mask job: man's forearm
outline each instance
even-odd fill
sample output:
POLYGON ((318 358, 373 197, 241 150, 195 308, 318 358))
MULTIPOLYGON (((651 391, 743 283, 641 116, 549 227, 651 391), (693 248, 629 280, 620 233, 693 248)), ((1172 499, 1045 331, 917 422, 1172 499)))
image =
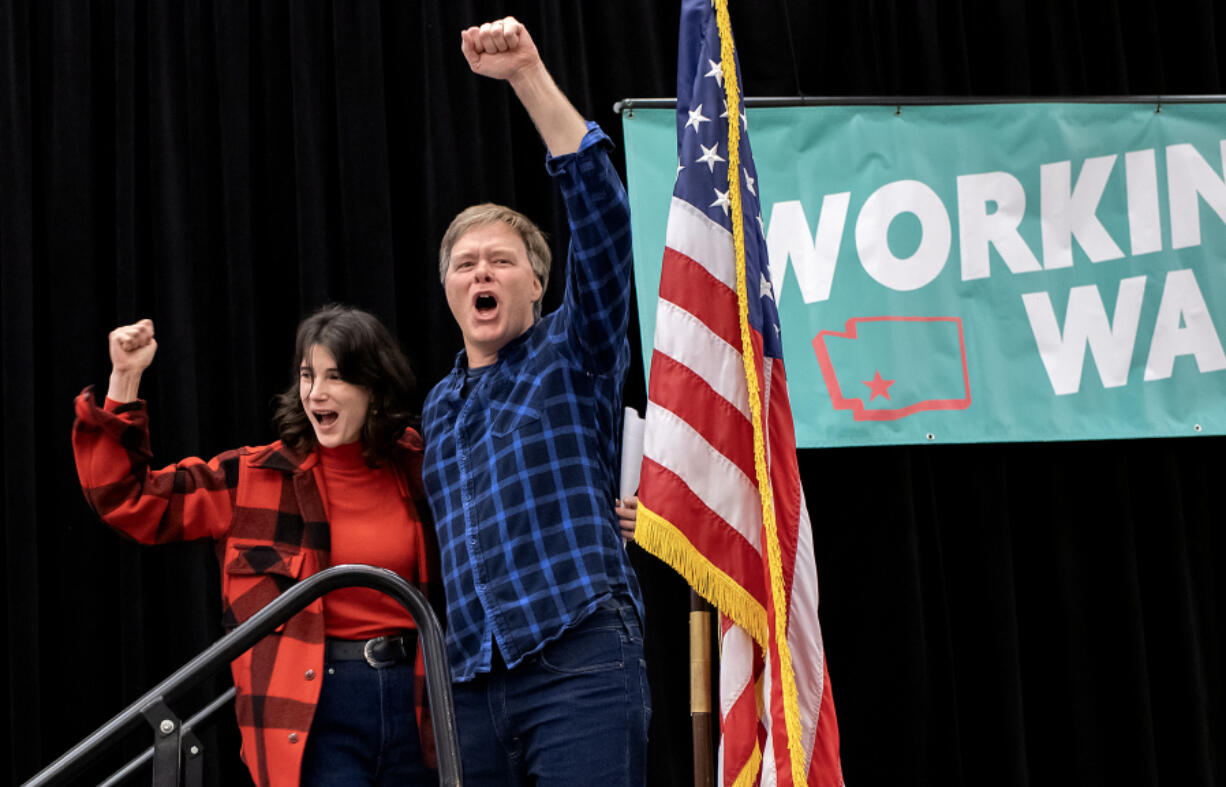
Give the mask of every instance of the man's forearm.
POLYGON ((625 191, 609 158, 604 133, 593 126, 586 142, 591 143, 576 155, 550 159, 548 167, 563 196, 571 231, 564 300, 568 329, 584 349, 584 362, 589 371, 604 374, 614 371, 622 362, 622 355, 627 352, 626 337, 629 318, 629 299, 632 258, 628 203, 625 191))
POLYGON ((559 156, 577 151, 587 129, 584 119, 562 92, 543 64, 539 60, 535 67, 516 74, 511 80, 511 86, 528 113, 552 155, 559 156))

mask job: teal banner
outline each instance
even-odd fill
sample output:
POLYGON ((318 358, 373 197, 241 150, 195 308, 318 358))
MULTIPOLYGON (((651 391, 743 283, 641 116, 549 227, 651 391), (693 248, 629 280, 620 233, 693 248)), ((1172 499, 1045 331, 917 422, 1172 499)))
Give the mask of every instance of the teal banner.
MULTIPOLYGON (((748 119, 775 296, 778 302, 797 441, 801 447, 923 443, 1073 440, 1226 434, 1226 173, 1226 104, 1027 104, 750 108, 748 119)), ((672 189, 678 163, 674 110, 634 108, 623 112, 639 312, 645 363, 650 365, 660 268, 672 189)))

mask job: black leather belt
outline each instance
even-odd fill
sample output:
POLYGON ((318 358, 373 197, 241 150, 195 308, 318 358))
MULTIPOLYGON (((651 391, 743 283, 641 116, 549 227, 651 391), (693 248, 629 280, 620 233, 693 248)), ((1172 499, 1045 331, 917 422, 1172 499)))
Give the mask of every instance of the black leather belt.
POLYGON ((325 660, 335 661, 364 659, 371 667, 377 669, 414 658, 416 651, 416 631, 407 631, 400 634, 379 637, 367 640, 348 640, 329 637, 325 643, 325 660))

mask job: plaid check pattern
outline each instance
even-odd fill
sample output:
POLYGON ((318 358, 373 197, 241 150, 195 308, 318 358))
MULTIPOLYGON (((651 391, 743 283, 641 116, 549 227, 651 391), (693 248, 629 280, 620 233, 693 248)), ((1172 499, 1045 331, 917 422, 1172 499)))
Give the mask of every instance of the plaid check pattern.
MULTIPOLYGON (((89 387, 76 398, 72 440, 77 470, 87 501, 102 520, 121 533, 145 544, 202 539, 216 540, 221 566, 223 623, 228 629, 246 620, 291 585, 329 566, 330 532, 314 471, 319 455, 297 456, 278 443, 228 451, 206 462, 194 456, 161 469, 152 469, 147 412, 143 401, 128 402, 112 411, 99 408, 89 387)), ((231 663, 243 757, 257 786, 290 787, 298 784, 303 749, 307 741, 323 675, 325 630, 323 598, 315 601, 231 663)), ((395 467, 410 517, 421 523, 427 509, 419 479, 422 447, 418 434, 408 429, 401 440, 404 456, 395 467)), ((436 550, 427 517, 418 529, 418 585, 430 596, 429 582, 438 572, 431 564, 436 550)), ((424 751, 434 754, 429 718, 425 708, 424 664, 418 653, 416 699, 424 751)))
POLYGON ((590 613, 600 600, 617 594, 633 600, 642 612, 639 588, 619 535, 612 503, 616 488, 617 437, 620 433, 622 383, 630 359, 627 337, 632 256, 628 204, 625 191, 607 155, 608 137, 592 122, 578 152, 548 159, 547 168, 562 190, 571 233, 563 304, 501 349, 498 361, 462 396, 467 360, 462 351, 453 370, 429 393, 422 418, 426 445, 424 483, 436 521, 447 608, 447 643, 453 680, 462 681, 489 670, 494 641, 508 666, 514 666, 590 613))

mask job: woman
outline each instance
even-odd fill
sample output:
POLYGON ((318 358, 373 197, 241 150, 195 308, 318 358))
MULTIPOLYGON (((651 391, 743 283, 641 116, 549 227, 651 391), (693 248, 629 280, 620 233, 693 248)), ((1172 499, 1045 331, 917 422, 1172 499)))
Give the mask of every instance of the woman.
MULTIPOLYGON (((145 544, 207 538, 220 542, 224 626, 237 626, 295 582, 334 564, 363 563, 390 568, 424 589, 437 574, 436 550, 420 480, 422 444, 407 403, 414 379, 407 360, 388 330, 373 316, 357 309, 328 306, 304 320, 298 329, 293 358, 294 383, 280 396, 275 418, 281 439, 271 445, 228 451, 207 462, 192 457, 159 470, 152 469, 146 406, 137 396, 140 379, 156 353, 153 322, 146 320, 114 330, 109 339, 112 370, 105 406, 99 407, 89 387, 76 399, 73 446, 80 481, 91 506, 109 526, 145 544)), ((433 755, 415 665, 419 666, 412 620, 399 603, 369 588, 346 588, 315 601, 232 663, 244 758, 257 785, 351 785, 428 783, 435 778, 424 762, 433 755)))

